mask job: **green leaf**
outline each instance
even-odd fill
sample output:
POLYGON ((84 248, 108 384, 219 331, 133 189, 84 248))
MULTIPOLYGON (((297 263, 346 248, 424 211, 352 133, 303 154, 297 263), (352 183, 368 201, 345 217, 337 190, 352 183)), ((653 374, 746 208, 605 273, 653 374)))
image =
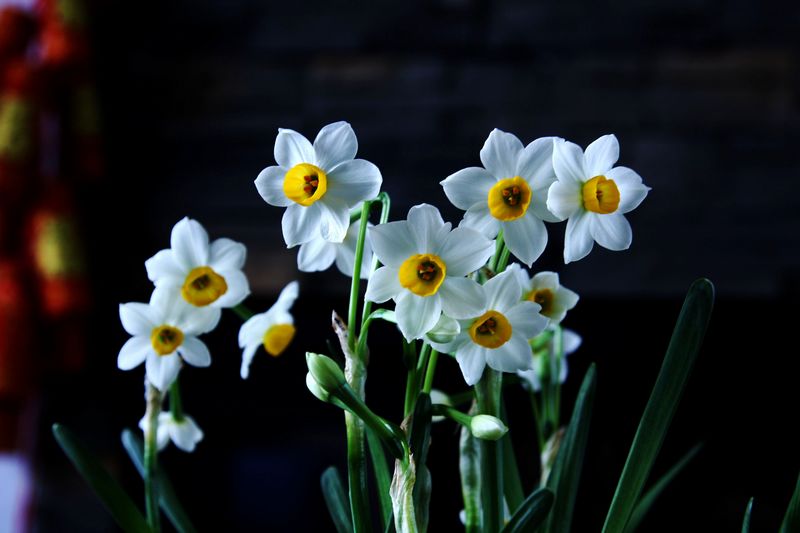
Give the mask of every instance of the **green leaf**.
POLYGON ((631 532, 636 530, 662 492, 692 459, 695 457, 702 447, 702 444, 697 444, 688 452, 644 494, 637 504, 625 529, 626 532, 631 532))
MULTIPOLYGON (((504 472, 503 476, 504 486, 504 493, 509 510, 513 515, 524 500, 524 494, 510 433, 507 433, 501 440, 501 449, 504 472)), ((507 423, 508 419, 504 403, 501 400, 501 409, 502 419, 507 423)))
MULTIPOLYGON (((179 500, 175 490, 161 465, 156 473, 160 505, 176 530, 182 533, 194 533, 196 530, 179 500)), ((144 477, 143 441, 131 431, 126 429, 122 433, 121 439, 124 447, 140 476, 144 477)))
POLYGON ((381 524, 384 528, 391 519, 392 511, 392 504, 390 494, 391 477, 387 463, 385 453, 379 437, 369 428, 367 428, 367 439, 376 485, 381 512, 380 516, 381 524))
POLYGON ((547 487, 554 492, 554 500, 552 510, 547 518, 547 531, 569 531, 572 519, 588 437, 594 395, 596 386, 595 366, 593 363, 588 370, 582 383, 570 421, 560 445, 552 471, 547 481, 547 487))
POLYGON ((542 524, 547 517, 554 501, 554 496, 553 492, 546 488, 541 488, 530 494, 524 501, 517 511, 503 529, 501 533, 520 533, 534 531, 542 524))
POLYGON ((335 527, 338 533, 353 533, 349 501, 344 489, 341 478, 337 470, 334 466, 329 466, 323 473, 321 477, 321 486, 324 498, 335 527))
POLYGON ((797 483, 791 500, 785 515, 780 529, 781 533, 788 533, 800 531, 800 477, 798 477, 797 483))
POLYGON ((117 523, 124 530, 130 532, 147 532, 151 531, 143 515, 131 499, 117 482, 100 464, 71 431, 59 424, 53 424, 52 429, 55 438, 62 449, 84 479, 90 486, 117 523))
POLYGON ((747 504, 743 521, 742 528, 742 533, 749 533, 750 529, 750 523, 753 503, 755 498, 751 497, 747 504))
POLYGON ((640 422, 606 519, 603 531, 609 533, 619 533, 624 531, 662 444, 699 351, 712 311, 714 296, 714 286, 706 279, 699 279, 693 283, 689 290, 669 344, 662 367, 640 422))

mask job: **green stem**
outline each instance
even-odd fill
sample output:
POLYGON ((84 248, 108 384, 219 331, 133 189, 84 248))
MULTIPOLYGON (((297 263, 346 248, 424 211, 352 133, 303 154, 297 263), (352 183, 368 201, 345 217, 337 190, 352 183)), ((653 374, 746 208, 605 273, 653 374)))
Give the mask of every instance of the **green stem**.
POLYGON ((563 345, 563 331, 560 326, 556 326, 553 341, 553 349, 555 360, 553 376, 555 385, 554 398, 553 421, 556 428, 560 426, 560 412, 561 390, 560 368, 563 363, 564 354, 563 345))
MULTIPOLYGON (((384 224, 388 222, 388 220, 391 204, 390 196, 385 192, 381 192, 373 202, 381 202, 381 210, 379 224, 384 224)), ((370 315, 373 303, 365 299, 363 308, 362 319, 362 328, 364 328, 363 321, 370 315)), ((369 268, 370 275, 377 269, 379 262, 377 256, 373 255, 373 258, 369 268)), ((361 335, 366 334, 366 331, 362 331, 361 335)))
POLYGON ((496 241, 496 249, 494 254, 490 260, 488 265, 490 270, 494 273, 496 273, 497 266, 502 250, 505 246, 504 240, 504 236, 502 230, 498 234, 496 241))
POLYGON ((544 451, 545 444, 545 440, 543 434, 543 422, 538 404, 537 394, 533 393, 530 393, 531 402, 535 423, 539 453, 544 451))
POLYGON ((423 392, 430 394, 432 388, 433 380, 438 360, 438 353, 435 349, 431 351, 429 360, 424 381, 423 392))
POLYGON ((431 412, 433 416, 443 416, 456 422, 467 428, 469 430, 470 428, 472 416, 464 413, 452 407, 441 404, 433 404, 431 412))
MULTIPOLYGON (((496 441, 481 440, 481 487, 483 507, 483 532, 488 533, 496 533, 501 530, 504 520, 504 490, 502 456, 500 452, 500 443, 496 441)), ((502 387, 502 374, 487 367, 482 378, 475 387, 478 398, 478 413, 500 417, 500 394, 502 387)))
POLYGON ((170 388, 169 399, 170 405, 170 409, 173 419, 177 422, 183 421, 184 417, 179 382, 179 377, 177 377, 170 388))
POLYGON ((241 319, 244 321, 250 320, 249 319, 256 314, 243 304, 239 304, 231 308, 233 312, 235 312, 239 317, 241 319))
POLYGON ((504 242, 502 251, 499 259, 497 263, 495 272, 498 274, 504 271, 508 263, 510 255, 510 251, 504 242))
MULTIPOLYGON (((460 473, 465 514, 465 525, 466 533, 479 533, 481 529, 481 499, 480 495, 481 481, 480 457, 481 453, 480 446, 478 439, 473 437, 469 428, 463 427, 461 431, 460 440, 460 473)), ((474 403, 470 413, 475 414, 475 408, 474 403)))
POLYGON ((148 381, 147 386, 146 425, 144 449, 144 476, 146 511, 148 524, 153 532, 158 533, 160 529, 159 500, 157 482, 157 441, 158 419, 161 407, 161 392, 148 381))
POLYGON ((368 218, 371 206, 371 202, 363 202, 362 207, 358 236, 356 246, 353 275, 352 274, 348 318, 348 345, 351 351, 355 351, 357 338, 357 322, 358 300, 360 284, 360 277, 363 258, 368 218))

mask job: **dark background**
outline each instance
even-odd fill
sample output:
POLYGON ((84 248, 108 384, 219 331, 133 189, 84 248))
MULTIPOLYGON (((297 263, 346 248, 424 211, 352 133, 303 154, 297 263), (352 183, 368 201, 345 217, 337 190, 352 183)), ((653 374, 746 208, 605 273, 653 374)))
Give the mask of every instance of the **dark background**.
MULTIPOLYGON (((589 362, 598 363, 598 391, 575 531, 599 530, 686 289, 694 278, 705 275, 717 284, 718 299, 707 342, 655 469, 659 474, 697 442, 706 443, 700 455, 669 489, 646 522, 646 531, 739 530, 747 498, 755 496, 753 530, 776 530, 798 475, 796 305, 800 284, 800 211, 797 207, 800 76, 798 69, 800 8, 794 2, 548 2, 443 0, 419 2, 273 2, 200 0, 94 4, 92 33, 109 168, 107 180, 79 195, 94 293, 88 369, 76 378, 48 378, 41 401, 36 528, 42 531, 103 531, 114 526, 59 453, 46 430, 56 420, 76 429, 137 496, 142 488, 119 443, 119 431, 136 425, 144 409, 141 371, 118 372, 115 357, 126 336, 117 319, 118 302, 147 300, 151 289, 142 262, 168 244, 170 227, 185 214, 202 221, 213 238, 226 236, 246 243, 253 309, 266 310, 286 281, 300 279, 302 295, 295 308, 299 334, 291 349, 279 359, 257 354, 249 381, 239 380, 238 319, 231 313, 207 339, 215 364, 208 370, 189 369, 182 374, 185 406, 207 435, 191 456, 170 448, 162 458, 200 530, 331 530, 317 477, 329 463, 344 467, 344 430, 340 413, 312 398, 305 388, 304 350, 325 351, 330 309, 346 312, 348 284, 339 273, 303 275, 295 267, 296 250, 285 250, 280 231, 281 209, 264 204, 251 182, 262 168, 273 163, 272 149, 278 126, 296 129, 312 139, 321 126, 336 120, 349 120, 359 137, 359 155, 379 165, 398 220, 414 203, 431 202, 455 223, 461 213, 450 206, 438 183, 453 171, 479 163, 478 152, 492 127, 514 132, 526 143, 537 137, 556 134, 584 146, 602 134, 615 132, 621 143, 621 164, 635 169, 654 190, 630 217, 635 237, 630 251, 616 254, 597 247, 587 259, 564 267, 561 257, 564 224, 548 225, 551 243, 534 270, 554 269, 583 298, 564 324, 582 334, 586 343, 571 359, 571 375, 565 387, 565 417, 589 362)), ((457 527, 460 506, 455 429, 445 422, 433 430, 432 532, 457 527)), ((367 395, 373 409, 396 420, 400 413, 405 376, 399 354, 399 334, 377 325, 367 395)), ((529 490, 533 479, 534 441, 525 395, 512 390, 510 428, 529 490)), ((452 393, 465 388, 454 362, 442 360, 436 386, 452 393)))

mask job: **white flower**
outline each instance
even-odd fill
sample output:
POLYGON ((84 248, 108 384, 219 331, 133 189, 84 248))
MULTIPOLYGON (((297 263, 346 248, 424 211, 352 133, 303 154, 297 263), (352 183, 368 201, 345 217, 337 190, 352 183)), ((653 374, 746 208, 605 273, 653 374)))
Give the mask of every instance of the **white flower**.
POLYGON ((208 235, 200 223, 186 216, 173 227, 171 235, 171 248, 162 250, 149 259, 145 263, 149 279, 159 288, 167 288, 179 292, 185 301, 195 306, 212 308, 218 317, 222 308, 234 307, 243 301, 250 293, 248 281, 242 270, 246 256, 246 248, 242 244, 226 238, 221 238, 209 243, 208 235))
POLYGON ((197 336, 215 329, 220 314, 212 308, 197 308, 186 303, 176 291, 156 287, 148 304, 142 303, 132 303, 120 304, 119 313, 123 327, 132 337, 122 347, 118 356, 118 367, 122 370, 130 370, 145 362, 147 376, 152 385, 162 391, 167 390, 179 373, 183 361, 195 367, 208 367, 211 362, 209 350, 197 336))
POLYGON ((587 147, 585 154, 579 146, 565 140, 554 144, 553 163, 558 180, 548 190, 547 208, 561 220, 568 219, 565 238, 564 259, 566 263, 584 258, 591 251, 594 241, 608 249, 617 251, 627 249, 632 241, 631 227, 623 215, 633 210, 642 202, 650 188, 644 185, 640 176, 631 169, 624 167, 613 167, 619 156, 619 144, 615 135, 605 135, 596 140, 587 147))
POLYGON ((292 281, 281 292, 278 299, 272 307, 264 313, 254 315, 241 326, 239 333, 239 347, 243 349, 243 356, 241 368, 241 378, 246 379, 249 374, 249 368, 257 348, 262 344, 269 355, 278 356, 288 347, 295 334, 294 320, 289 311, 298 296, 298 282, 292 281))
POLYGON ((457 207, 466 211, 462 225, 477 229, 490 238, 494 238, 502 228, 506 246, 516 257, 529 266, 542 254, 547 242, 547 232, 543 221, 554 222, 559 220, 548 211, 546 204, 547 191, 556 178, 552 165, 553 137, 539 138, 524 147, 518 138, 512 134, 495 129, 490 134, 480 152, 480 158, 485 168, 475 167, 467 168, 455 173, 441 182, 448 199, 457 207))
POLYGON ((540 313, 550 319, 551 324, 559 324, 564 318, 568 310, 574 308, 580 298, 575 292, 560 285, 558 273, 547 271, 540 272, 529 278, 527 272, 519 269, 520 281, 523 288, 523 298, 535 302, 541 306, 540 313))
MULTIPOLYGON (((170 440, 180 449, 186 452, 193 452, 197 444, 203 439, 204 435, 192 417, 184 415, 180 421, 176 420, 171 412, 160 412, 158 418, 158 426, 156 436, 158 450, 161 451, 166 447, 170 440)), ((142 431, 146 431, 147 420, 146 416, 140 420, 139 425, 142 431)))
MULTIPOLYGON (((562 330, 563 353, 564 357, 557 361, 553 358, 546 357, 544 353, 540 352, 532 352, 533 364, 533 369, 522 371, 518 371, 517 375, 522 379, 522 383, 525 388, 534 392, 541 390, 542 377, 546 375, 554 375, 557 371, 559 375, 559 382, 564 383, 568 374, 568 368, 566 356, 570 355, 580 347, 582 340, 580 336, 574 331, 567 329, 562 330), (548 361, 551 368, 547 368, 548 361), (556 370, 556 362, 559 366, 556 370)), ((552 340, 551 338, 550 349, 552 354, 552 340)))
POLYGON ((485 291, 486 304, 468 319, 460 321, 461 331, 451 342, 442 344, 431 341, 432 346, 440 352, 455 354, 465 380, 468 385, 473 385, 479 381, 486 365, 498 371, 507 372, 530 369, 532 364, 531 351, 528 341, 543 331, 548 323, 548 319, 539 314, 539 305, 532 302, 521 300, 522 291, 517 270, 519 265, 513 264, 505 271, 486 282, 481 288, 485 291))
POLYGON ((482 267, 494 251, 493 242, 474 230, 467 228, 451 229, 451 224, 443 221, 437 208, 426 204, 411 207, 406 221, 396 221, 374 227, 369 234, 374 253, 384 266, 375 271, 369 280, 366 296, 368 300, 379 303, 392 299, 396 302, 396 316, 399 328, 407 340, 422 338, 438 321, 442 311, 453 318, 465 318, 480 312, 485 303, 483 292, 476 281, 463 277, 482 267))
POLYGON ((345 122, 337 122, 323 127, 312 144, 302 135, 290 129, 279 129, 274 148, 274 156, 278 166, 266 167, 255 180, 256 188, 266 202, 273 206, 287 207, 282 220, 283 236, 288 247, 309 242, 320 234, 326 241, 343 242, 349 223, 349 210, 361 202, 376 197, 382 182, 381 173, 375 165, 365 160, 355 159, 358 143, 351 126, 345 122))
MULTIPOLYGON (((305 272, 323 271, 329 268, 334 261, 339 271, 348 276, 352 276, 354 267, 357 241, 359 230, 359 221, 350 224, 343 242, 339 243, 326 241, 320 235, 301 245, 297 258, 298 269, 305 272)), ((369 269, 373 256, 371 247, 368 238, 364 244, 361 273, 361 278, 366 280, 369 276, 369 269)), ((373 224, 368 224, 368 233, 373 224)))

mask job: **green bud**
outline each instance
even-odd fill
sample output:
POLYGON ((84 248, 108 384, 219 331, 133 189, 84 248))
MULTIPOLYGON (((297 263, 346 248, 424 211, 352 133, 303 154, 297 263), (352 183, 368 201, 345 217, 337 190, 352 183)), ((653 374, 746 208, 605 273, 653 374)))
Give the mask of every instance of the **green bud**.
POLYGON ((308 369, 314 380, 323 389, 329 392, 333 391, 346 384, 345 377, 341 369, 335 361, 328 357, 323 355, 307 352, 306 359, 308 369))
POLYGON ((306 383, 307 387, 312 394, 320 400, 324 402, 329 402, 330 394, 318 384, 310 372, 306 376, 306 383))
POLYGON ((491 415, 480 414, 471 418, 470 425, 470 429, 473 436, 480 439, 490 440, 495 441, 500 439, 507 433, 508 429, 506 425, 499 419, 491 415))

